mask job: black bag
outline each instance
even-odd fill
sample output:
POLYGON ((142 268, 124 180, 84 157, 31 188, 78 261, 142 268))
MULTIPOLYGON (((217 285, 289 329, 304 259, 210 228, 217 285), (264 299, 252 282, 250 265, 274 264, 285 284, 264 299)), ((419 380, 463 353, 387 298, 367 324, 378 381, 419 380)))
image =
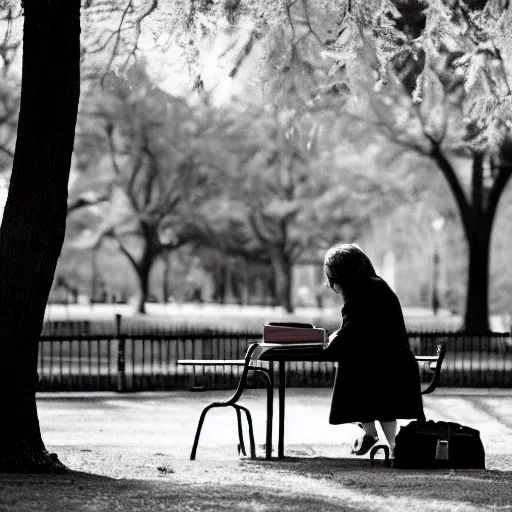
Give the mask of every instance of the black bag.
POLYGON ((407 425, 402 427, 396 437, 393 466, 397 468, 414 469, 485 469, 485 454, 479 431, 456 423, 430 420, 431 421, 413 421, 407 425))

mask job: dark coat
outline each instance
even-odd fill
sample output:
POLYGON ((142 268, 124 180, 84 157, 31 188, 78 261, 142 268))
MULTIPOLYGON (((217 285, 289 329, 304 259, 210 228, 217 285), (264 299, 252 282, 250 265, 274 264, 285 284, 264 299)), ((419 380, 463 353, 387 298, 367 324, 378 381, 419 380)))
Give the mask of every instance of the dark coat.
POLYGON ((333 392, 329 423, 334 424, 357 422, 368 422, 376 420, 387 421, 398 419, 424 419, 418 365, 409 346, 403 315, 398 298, 385 281, 378 276, 366 278, 358 284, 358 288, 346 301, 342 310, 343 323, 336 336, 325 348, 326 354, 338 362, 333 392))

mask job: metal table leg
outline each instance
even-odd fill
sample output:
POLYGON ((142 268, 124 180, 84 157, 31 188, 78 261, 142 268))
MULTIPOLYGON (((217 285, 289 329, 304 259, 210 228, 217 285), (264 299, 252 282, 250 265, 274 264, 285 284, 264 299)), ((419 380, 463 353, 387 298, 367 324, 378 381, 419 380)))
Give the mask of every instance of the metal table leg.
POLYGON ((272 444, 273 422, 273 392, 274 380, 273 361, 270 361, 269 368, 268 376, 270 381, 267 387, 267 419, 266 442, 266 459, 270 460, 272 455, 272 444))
POLYGON ((284 458, 284 435, 285 413, 285 361, 279 361, 279 426, 278 449, 278 458, 280 459, 284 458))

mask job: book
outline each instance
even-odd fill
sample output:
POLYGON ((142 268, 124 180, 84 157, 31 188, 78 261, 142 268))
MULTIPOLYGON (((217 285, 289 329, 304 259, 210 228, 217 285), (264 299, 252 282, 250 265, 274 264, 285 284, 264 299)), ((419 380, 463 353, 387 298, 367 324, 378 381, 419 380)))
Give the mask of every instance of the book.
POLYGON ((294 322, 296 323, 269 322, 264 324, 263 329, 263 343, 280 344, 323 344, 326 334, 325 329, 317 327, 311 324, 294 322))

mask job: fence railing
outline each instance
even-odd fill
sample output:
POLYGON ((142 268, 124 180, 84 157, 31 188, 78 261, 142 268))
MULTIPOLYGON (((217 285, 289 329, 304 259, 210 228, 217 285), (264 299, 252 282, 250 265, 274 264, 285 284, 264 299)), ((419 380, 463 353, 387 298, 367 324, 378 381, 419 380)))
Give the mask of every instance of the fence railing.
MULTIPOLYGON (((44 333, 40 338, 38 361, 39 391, 87 390, 110 391, 180 390, 202 387, 210 389, 232 389, 236 386, 240 372, 239 367, 219 366, 203 368, 177 365, 177 359, 242 359, 248 344, 261 341, 261 333, 223 332, 208 330, 191 330, 183 331, 166 329, 148 333, 123 331, 119 320, 106 335, 88 328, 83 335, 83 325, 77 330, 67 326, 64 332, 44 333)), ((438 342, 446 343, 447 351, 441 373, 440 386, 512 387, 512 341, 509 333, 493 333, 483 336, 452 332, 409 332, 410 347, 415 354, 434 354, 438 342)), ((286 385, 292 387, 312 387, 333 386, 335 371, 333 362, 287 362, 286 385)), ((424 368, 419 368, 425 382, 430 378, 424 368)))
POLYGON ((69 390, 127 391, 188 389, 206 384, 210 389, 227 389, 235 387, 238 381, 239 369, 235 367, 217 367, 204 373, 196 367, 185 367, 177 364, 177 359, 242 359, 248 344, 261 340, 261 334, 198 332, 143 335, 130 336, 126 334, 97 336, 93 335, 68 337, 44 336, 40 338, 38 361, 39 389, 43 391, 50 390, 60 391, 69 390))

